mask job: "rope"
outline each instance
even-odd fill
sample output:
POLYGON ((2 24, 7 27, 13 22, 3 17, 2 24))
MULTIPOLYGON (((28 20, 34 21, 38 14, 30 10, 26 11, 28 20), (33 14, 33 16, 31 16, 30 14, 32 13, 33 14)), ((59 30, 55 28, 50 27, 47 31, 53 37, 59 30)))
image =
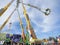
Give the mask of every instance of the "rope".
POLYGON ((40 10, 42 9, 38 7, 30 4, 26 4, 22 2, 19 2, 25 5, 30 6, 37 9, 42 12, 44 11, 40 10))

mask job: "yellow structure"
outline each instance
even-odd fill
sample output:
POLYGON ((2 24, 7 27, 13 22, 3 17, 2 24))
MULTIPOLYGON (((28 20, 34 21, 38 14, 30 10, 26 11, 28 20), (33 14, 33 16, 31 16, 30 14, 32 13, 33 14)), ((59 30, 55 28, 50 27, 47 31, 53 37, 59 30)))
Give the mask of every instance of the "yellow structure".
POLYGON ((37 39, 37 38, 31 25, 27 12, 23 4, 22 3, 24 13, 24 17, 25 17, 28 29, 29 32, 30 30, 30 34, 33 39, 37 39))
POLYGON ((14 0, 11 1, 11 2, 7 4, 4 8, 2 8, 0 12, 0 16, 2 16, 2 15, 8 8, 13 2, 14 0))
MULTIPOLYGON (((35 34, 33 27, 31 25, 29 17, 25 8, 23 3, 22 2, 23 12, 24 16, 26 20, 27 25, 27 29, 26 29, 29 33, 31 37, 31 39, 29 39, 31 44, 38 44, 36 45, 40 44, 41 41, 37 39, 36 35, 35 34)), ((22 36, 24 43, 26 39, 26 36, 24 32, 24 29, 21 18, 20 19, 20 15, 18 9, 19 3, 18 5, 19 1, 20 0, 17 0, 17 5, 13 12, 11 14, 8 18, 3 24, 4 25, 0 26, 0 30, 2 30, 2 29, 9 20, 14 12, 16 10, 17 10, 19 18, 21 28, 22 32, 22 36)), ((8 8, 14 0, 12 0, 8 5, 3 8, 3 12, 1 12, 0 16, 2 16, 2 15, 8 8)), ((42 12, 47 15, 51 13, 47 13, 45 13, 49 11, 50 12, 49 9, 46 9, 46 12, 42 12)), ((43 40, 46 42, 47 42, 47 40, 43 40)), ((33 6, 32 5, 32 7, 33 7, 33 6)), ((36 7, 35 6, 35 8, 36 8, 36 7)))
POLYGON ((9 20, 13 14, 16 9, 17 8, 15 8, 8 18, 6 20, 2 25, 1 27, 0 25, 0 30, 4 29, 3 28, 9 20))

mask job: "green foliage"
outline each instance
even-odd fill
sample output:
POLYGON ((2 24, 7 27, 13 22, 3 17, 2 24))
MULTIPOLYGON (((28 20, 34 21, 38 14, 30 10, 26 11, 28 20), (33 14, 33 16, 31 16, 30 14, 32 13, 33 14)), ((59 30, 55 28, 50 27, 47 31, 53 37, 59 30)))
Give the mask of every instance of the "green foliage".
POLYGON ((0 33, 0 41, 3 40, 7 39, 6 38, 6 34, 4 33, 0 33))
POLYGON ((4 41, 6 42, 10 42, 10 38, 8 38, 4 41))

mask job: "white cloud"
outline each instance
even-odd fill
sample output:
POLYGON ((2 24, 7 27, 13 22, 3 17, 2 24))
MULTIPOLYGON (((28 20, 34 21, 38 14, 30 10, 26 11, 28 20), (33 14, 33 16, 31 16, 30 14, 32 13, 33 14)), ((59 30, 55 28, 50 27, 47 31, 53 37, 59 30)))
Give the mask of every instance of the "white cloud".
MULTIPOLYGON (((43 29, 42 32, 49 32, 49 31, 52 31, 53 28, 52 28, 56 22, 56 19, 57 17, 55 15, 57 15, 57 14, 54 14, 55 12, 53 12, 53 10, 56 7, 57 4, 57 1, 56 0, 35 0, 32 4, 34 4, 37 5, 37 6, 42 8, 42 10, 45 10, 43 8, 50 8, 51 9, 51 14, 49 16, 45 16, 42 14, 37 17, 36 17, 36 13, 38 12, 32 9, 33 11, 29 12, 31 14, 29 14, 29 17, 30 17, 31 21, 37 25, 37 27, 43 27, 43 29), (39 16, 41 16, 43 18, 43 21, 40 23, 35 20, 36 18, 39 18, 39 16), (37 4, 40 4, 40 5, 37 5, 37 4), (37 2, 40 2, 40 3, 37 2), (36 12, 36 13, 35 13, 36 12), (42 24, 41 24, 42 23, 42 24)), ((38 30, 38 29, 37 29, 38 30)))
MULTIPOLYGON (((44 14, 43 14, 41 12, 36 9, 33 9, 31 8, 31 10, 29 10, 30 9, 30 7, 26 7, 28 13, 30 18, 32 22, 36 24, 36 27, 42 27, 43 28, 42 32, 48 32, 51 31, 52 27, 56 21, 56 19, 55 18, 56 16, 55 15, 57 15, 57 14, 52 14, 56 12, 53 12, 53 9, 56 7, 57 4, 57 1, 56 0, 24 0, 25 3, 29 3, 33 5, 35 5, 43 9, 42 10, 45 10, 45 8, 50 8, 52 11, 51 11, 51 14, 49 16, 44 16, 44 14), (38 21, 36 20, 35 19, 39 18, 40 20, 38 21), (42 22, 40 21, 41 20, 41 17, 43 21, 42 22), (39 14, 39 12, 41 13, 39 14), (41 22, 41 23, 40 22, 41 22)), ((5 22, 3 20, 9 16, 8 14, 10 14, 11 11, 13 10, 10 8, 9 10, 11 9, 11 11, 8 11, 4 14, 4 17, 3 16, 0 19, 1 22, 5 22), (2 19, 2 18, 4 18, 2 19), (8 12, 8 13, 7 13, 8 12)), ((18 16, 16 16, 17 14, 14 14, 10 21, 15 22, 15 21, 18 21, 18 18, 17 18, 18 16), (14 20, 15 19, 15 20, 14 20)), ((24 16, 23 16, 23 9, 22 9, 22 6, 20 4, 19 10, 21 15, 21 18, 23 18, 24 16)), ((38 30, 37 28, 35 32, 38 30)), ((0 23, 0 25, 3 23, 0 23)), ((14 10, 14 7, 13 7, 14 10)), ((15 12, 16 13, 16 12, 15 12)))

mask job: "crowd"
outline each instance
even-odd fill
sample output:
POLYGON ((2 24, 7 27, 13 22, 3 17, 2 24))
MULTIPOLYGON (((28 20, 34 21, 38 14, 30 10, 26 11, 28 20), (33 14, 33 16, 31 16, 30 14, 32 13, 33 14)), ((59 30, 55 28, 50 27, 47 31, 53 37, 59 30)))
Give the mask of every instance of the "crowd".
MULTIPOLYGON (((15 43, 16 44, 18 42, 23 42, 22 39, 21 35, 15 34, 14 33, 11 37, 9 34, 6 34, 6 40, 5 41, 0 41, 1 44, 3 42, 4 44, 5 45, 7 41, 7 44, 10 44, 11 45, 11 41, 15 43)), ((39 45, 60 45, 60 34, 59 36, 54 38, 55 37, 50 37, 47 39, 42 39, 40 43, 42 44, 36 44, 39 45)))
POLYGON ((60 36, 59 36, 55 38, 53 37, 49 37, 49 39, 43 39, 41 45, 60 45, 60 36))

